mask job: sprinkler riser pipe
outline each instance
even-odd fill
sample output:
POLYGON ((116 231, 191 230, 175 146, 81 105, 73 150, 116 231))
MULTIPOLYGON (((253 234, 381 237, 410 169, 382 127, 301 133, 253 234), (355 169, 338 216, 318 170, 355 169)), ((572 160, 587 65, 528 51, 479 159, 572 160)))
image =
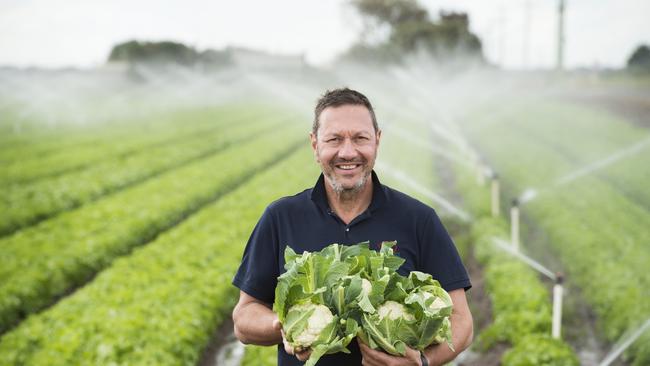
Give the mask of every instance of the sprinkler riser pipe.
POLYGON ((520 240, 519 217, 519 208, 516 204, 511 207, 511 241, 513 248, 517 251, 519 250, 520 240))
POLYGON ((552 337, 557 339, 561 339, 561 330, 562 310, 563 292, 563 288, 562 284, 556 283, 553 288, 553 303, 552 326, 552 337))

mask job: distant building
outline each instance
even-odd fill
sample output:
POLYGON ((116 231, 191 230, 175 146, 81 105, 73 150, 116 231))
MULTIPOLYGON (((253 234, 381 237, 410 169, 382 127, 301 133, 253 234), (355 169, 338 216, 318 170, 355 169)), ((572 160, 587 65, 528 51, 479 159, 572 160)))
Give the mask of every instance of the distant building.
POLYGON ((289 55, 273 54, 261 51, 248 49, 239 47, 229 47, 225 51, 229 53, 232 63, 237 67, 248 70, 269 71, 293 70, 300 69, 307 66, 305 59, 304 54, 296 55, 289 55))

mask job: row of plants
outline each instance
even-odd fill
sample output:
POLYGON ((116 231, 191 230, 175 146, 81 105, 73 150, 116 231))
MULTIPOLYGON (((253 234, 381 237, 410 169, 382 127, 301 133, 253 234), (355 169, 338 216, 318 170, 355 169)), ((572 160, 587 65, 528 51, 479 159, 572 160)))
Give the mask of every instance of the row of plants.
POLYGON ((99 126, 89 131, 81 137, 64 128, 60 131, 53 132, 48 140, 41 142, 38 135, 24 133, 26 141, 21 144, 0 154, 0 158, 5 165, 0 173, 0 186, 19 184, 78 170, 109 158, 127 157, 131 154, 141 152, 147 149, 216 131, 235 123, 251 118, 256 115, 242 108, 226 107, 218 107, 202 110, 181 110, 161 115, 155 114, 147 117, 130 120, 130 124, 120 121, 125 126, 99 126))
MULTIPOLYGON (((0 339, 0 364, 23 365, 33 364, 66 365, 108 364, 157 365, 196 364, 214 332, 230 314, 239 294, 231 281, 240 262, 244 244, 257 220, 268 203, 284 195, 292 194, 313 184, 316 176, 316 166, 305 141, 301 148, 279 162, 273 163, 265 158, 258 168, 262 170, 245 183, 171 230, 159 236, 152 242, 117 260, 108 268, 103 271, 89 284, 42 313, 32 316, 0 339)), ((294 140, 273 136, 285 146, 292 144, 294 140)))
POLYGON ((48 218, 62 211, 77 207, 101 197, 199 159, 204 158, 275 127, 280 121, 277 116, 271 121, 267 119, 250 120, 229 128, 221 128, 211 132, 202 131, 201 136, 186 138, 176 143, 164 144, 125 156, 118 156, 95 163, 84 169, 48 179, 43 179, 30 183, 6 187, 0 194, 0 236, 8 234, 48 218))
POLYGON ((434 154, 430 149, 429 138, 429 127, 422 121, 414 117, 399 116, 393 112, 388 111, 380 117, 384 121, 378 162, 376 167, 380 178, 383 182, 391 187, 407 193, 427 204, 436 206, 431 197, 417 187, 421 187, 429 191, 434 191, 440 186, 437 175, 433 174, 434 154))
POLYGON ((471 252, 482 266, 484 282, 491 301, 492 313, 492 323, 480 332, 476 341, 476 348, 483 352, 493 349, 497 344, 506 344, 510 346, 500 361, 505 366, 544 365, 579 365, 578 359, 571 348, 565 342, 551 337, 551 304, 549 300, 549 291, 539 278, 536 272, 515 258, 497 248, 493 242, 494 238, 506 238, 508 234, 508 223, 501 217, 490 217, 490 190, 477 184, 475 174, 466 168, 455 166, 457 187, 461 193, 466 206, 477 218, 471 225, 470 241, 472 246, 471 252))
MULTIPOLYGON (((523 207, 525 214, 548 236, 548 243, 559 256, 569 276, 579 286, 598 318, 597 324, 602 334, 612 342, 617 341, 625 332, 638 326, 650 317, 650 275, 647 269, 650 257, 647 245, 650 240, 650 231, 647 224, 650 220, 650 212, 629 193, 641 190, 648 183, 640 177, 647 175, 647 165, 641 158, 625 161, 629 170, 623 184, 634 189, 630 191, 619 191, 620 183, 608 176, 607 170, 578 178, 564 185, 553 185, 556 179, 578 171, 595 156, 604 157, 608 151, 623 149, 626 145, 615 148, 604 143, 603 151, 597 151, 598 147, 590 140, 592 131, 579 113, 573 113, 577 123, 565 123, 562 132, 570 138, 559 137, 549 144, 549 138, 529 137, 531 129, 536 129, 535 136, 544 136, 542 126, 555 124, 534 119, 521 128, 523 118, 512 118, 502 121, 489 121, 489 128, 481 129, 480 137, 475 134, 474 139, 509 184, 508 189, 512 192, 521 192, 528 187, 538 187, 540 196, 523 207), (584 144, 577 138, 581 133, 589 138, 590 142, 584 144), (599 277, 607 280, 596 281, 599 277), (629 165, 636 161, 639 165, 629 165)), ((635 343, 628 353, 636 366, 650 363, 650 334, 635 343)), ((647 135, 643 130, 635 129, 635 142, 647 135)), ((612 128, 620 127, 619 121, 611 121, 612 128)), ((627 145, 632 137, 628 136, 621 142, 627 145)), ((557 129, 544 133, 558 135, 557 129)), ((523 115, 524 111, 520 109, 510 113, 518 112, 523 115)), ((529 243, 533 248, 541 243, 529 243)), ((488 124, 488 120, 479 122, 488 124)))
POLYGON ((174 226, 194 212, 245 182, 259 169, 282 158, 295 149, 304 138, 291 122, 274 131, 249 140, 236 147, 197 161, 115 194, 21 231, 0 241, 0 250, 3 265, 0 269, 0 330, 4 331, 26 315, 40 310, 71 289, 86 282, 96 273, 108 265, 116 258, 127 253, 135 247, 146 243, 164 231, 174 226))
POLYGON ((646 189, 648 179, 650 172, 646 156, 650 148, 650 135, 643 130, 618 117, 602 111, 561 103, 538 103, 532 104, 523 102, 523 105, 513 108, 507 113, 494 114, 490 119, 499 118, 516 130, 517 135, 528 140, 533 140, 546 147, 551 147, 575 167, 598 167, 593 174, 607 182, 626 196, 646 209, 650 209, 650 190, 646 189), (524 112, 527 116, 524 122, 518 120, 524 112))

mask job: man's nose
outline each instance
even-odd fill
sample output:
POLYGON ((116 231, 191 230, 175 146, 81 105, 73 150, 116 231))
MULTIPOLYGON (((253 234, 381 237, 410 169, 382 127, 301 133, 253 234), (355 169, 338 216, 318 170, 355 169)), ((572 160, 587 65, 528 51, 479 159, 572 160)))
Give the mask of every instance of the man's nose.
POLYGON ((357 151, 353 143, 350 139, 345 139, 341 148, 339 151, 339 157, 343 159, 352 159, 356 157, 357 155, 357 151))

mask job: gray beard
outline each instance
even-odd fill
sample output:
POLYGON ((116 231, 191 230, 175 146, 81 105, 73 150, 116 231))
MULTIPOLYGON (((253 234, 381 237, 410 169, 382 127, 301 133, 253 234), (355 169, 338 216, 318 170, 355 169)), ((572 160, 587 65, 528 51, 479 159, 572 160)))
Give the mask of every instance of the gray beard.
POLYGON ((368 179, 369 174, 365 174, 352 188, 345 188, 331 176, 328 176, 328 179, 336 195, 340 197, 344 200, 350 200, 354 198, 362 189, 365 185, 368 179))

